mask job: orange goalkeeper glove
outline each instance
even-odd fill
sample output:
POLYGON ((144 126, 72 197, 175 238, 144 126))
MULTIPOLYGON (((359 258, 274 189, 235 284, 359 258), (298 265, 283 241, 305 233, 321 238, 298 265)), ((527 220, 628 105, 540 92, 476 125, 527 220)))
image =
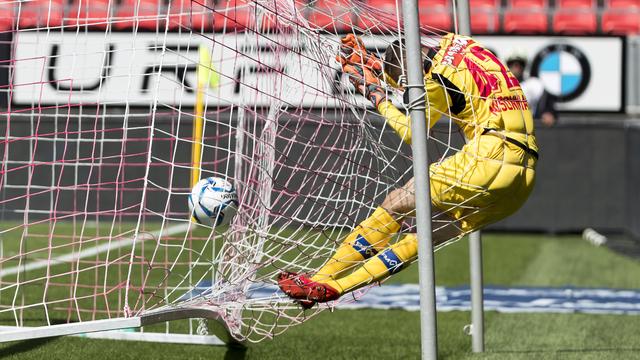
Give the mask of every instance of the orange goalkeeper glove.
POLYGON ((380 103, 387 100, 387 97, 385 91, 382 87, 379 79, 374 75, 372 71, 357 64, 352 65, 347 63, 343 68, 344 73, 348 75, 350 81, 355 87, 357 91, 371 101, 376 109, 380 103))
POLYGON ((348 64, 355 64, 363 65, 365 69, 370 70, 378 78, 382 72, 382 61, 373 54, 368 53, 361 38, 351 34, 349 34, 341 39, 341 45, 336 59, 343 67, 348 64))

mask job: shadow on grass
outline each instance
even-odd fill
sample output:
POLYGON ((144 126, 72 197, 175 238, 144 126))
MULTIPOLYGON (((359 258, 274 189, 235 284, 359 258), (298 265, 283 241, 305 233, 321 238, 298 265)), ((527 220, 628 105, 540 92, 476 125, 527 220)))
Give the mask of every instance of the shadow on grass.
POLYGON ((11 356, 15 356, 22 353, 31 351, 37 348, 45 345, 51 341, 57 339, 57 337, 51 337, 47 338, 43 338, 23 341, 16 342, 16 343, 0 349, 0 359, 11 356))
POLYGON ((226 352, 225 353, 224 360, 241 360, 245 359, 246 355, 247 349, 246 347, 239 347, 229 346, 226 352))

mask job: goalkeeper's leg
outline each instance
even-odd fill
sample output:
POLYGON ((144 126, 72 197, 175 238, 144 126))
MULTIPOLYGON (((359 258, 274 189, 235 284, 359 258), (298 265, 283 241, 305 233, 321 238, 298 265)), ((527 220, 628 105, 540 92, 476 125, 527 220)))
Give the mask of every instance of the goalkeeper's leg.
MULTIPOLYGON (((418 246, 416 233, 405 234, 402 240, 384 249, 350 274, 340 278, 316 282, 306 287, 310 290, 307 298, 321 302, 335 299, 349 292, 372 283, 381 281, 402 269, 418 256, 418 246)), ((432 241, 436 245, 459 236, 463 231, 457 225, 457 221, 445 214, 441 213, 436 215, 434 220, 444 224, 433 226, 432 241)))
MULTIPOLYGON (((373 282, 378 281, 399 270, 403 264, 417 256, 417 243, 413 234, 408 235, 400 242, 386 249, 391 238, 400 228, 400 222, 406 216, 413 216, 415 209, 414 180, 412 179, 404 186, 391 192, 371 216, 358 225, 345 239, 331 259, 311 278, 303 274, 288 272, 281 273, 278 279, 279 286, 289 296, 298 299, 324 302, 336 299, 344 293, 373 282), (363 266, 343 278, 339 278, 347 270, 358 264, 363 266), (362 264, 362 260, 369 260, 362 264)), ((433 243, 438 244, 461 235, 461 231, 456 220, 441 212, 434 219, 445 226, 434 226, 433 243)))
POLYGON ((331 259, 312 277, 312 281, 327 281, 338 278, 346 270, 375 255, 387 246, 393 235, 399 231, 402 218, 413 211, 415 204, 413 189, 413 178, 406 185, 389 193, 381 205, 366 219, 357 226, 345 239, 331 259))
MULTIPOLYGON (((281 289, 291 297, 306 301, 306 308, 313 306, 314 302, 325 302, 335 300, 344 294, 371 283, 381 281, 403 269, 405 265, 414 260, 418 254, 418 246, 416 234, 411 233, 404 236, 402 240, 386 248, 371 258, 350 274, 339 278, 332 278, 322 281, 313 280, 302 274, 283 273, 279 281, 281 289)), ((434 232, 434 242, 447 238, 460 235, 457 227, 446 227, 434 232)))
MULTIPOLYGON (((362 261, 370 258, 386 247, 393 235, 399 231, 401 221, 407 216, 414 216, 415 210, 414 179, 412 178, 404 186, 389 193, 381 205, 376 209, 372 215, 357 226, 345 239, 334 255, 327 262, 310 280, 317 281, 327 281, 337 279, 347 270, 358 264, 362 261)), ((433 243, 436 245, 458 236, 463 231, 456 225, 459 223, 445 213, 440 213, 434 217, 433 236, 433 243)))
POLYGON ((307 308, 313 306, 314 302, 325 302, 337 299, 345 293, 352 291, 360 287, 382 280, 390 275, 399 271, 417 256, 417 240, 415 234, 407 234, 401 241, 385 249, 381 252, 368 260, 359 268, 352 273, 339 279, 324 281, 314 281, 303 275, 292 274, 292 273, 281 275, 279 282, 282 290, 290 296, 304 301, 302 305, 307 308))
MULTIPOLYGON (((367 261, 359 268, 352 273, 339 279, 321 282, 338 291, 338 296, 374 282, 380 281, 402 269, 404 265, 409 263, 417 257, 418 251, 418 246, 416 234, 407 234, 400 241, 385 249, 375 256, 367 261)), ((313 299, 317 301, 322 299, 313 299)))

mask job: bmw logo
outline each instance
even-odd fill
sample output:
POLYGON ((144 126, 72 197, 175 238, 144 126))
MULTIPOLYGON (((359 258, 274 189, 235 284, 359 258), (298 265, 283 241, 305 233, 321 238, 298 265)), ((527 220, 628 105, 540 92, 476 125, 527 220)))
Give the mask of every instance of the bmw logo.
POLYGON ((564 44, 555 44, 546 47, 536 55, 531 66, 531 75, 539 78, 543 83, 548 93, 555 97, 558 101, 563 102, 572 100, 578 97, 584 92, 588 85, 591 77, 591 72, 589 63, 585 55, 578 49, 572 45, 564 44))

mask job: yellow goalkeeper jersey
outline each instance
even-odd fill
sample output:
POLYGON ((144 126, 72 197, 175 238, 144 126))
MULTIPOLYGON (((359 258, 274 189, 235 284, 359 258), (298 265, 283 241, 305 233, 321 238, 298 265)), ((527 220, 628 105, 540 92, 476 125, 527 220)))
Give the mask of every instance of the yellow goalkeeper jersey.
MULTIPOLYGON (((431 128, 442 115, 451 117, 462 130, 469 141, 491 129, 498 132, 509 138, 517 141, 537 154, 538 148, 535 138, 532 113, 518 81, 513 75, 495 55, 471 38, 450 33, 443 37, 429 67, 425 75, 427 110, 426 115, 431 128)), ((378 105, 378 110, 405 142, 411 143, 410 119, 389 101, 384 101, 378 105)))

